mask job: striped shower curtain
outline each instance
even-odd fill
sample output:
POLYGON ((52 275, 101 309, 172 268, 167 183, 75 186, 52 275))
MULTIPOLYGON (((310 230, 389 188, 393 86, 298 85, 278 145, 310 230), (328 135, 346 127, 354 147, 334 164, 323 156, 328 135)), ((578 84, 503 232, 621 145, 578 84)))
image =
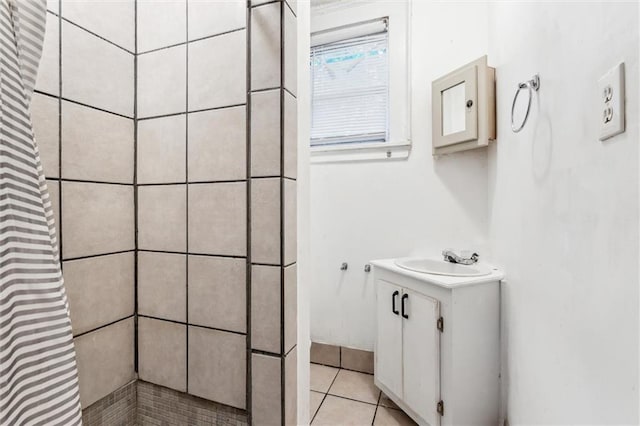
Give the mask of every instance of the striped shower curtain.
POLYGON ((0 0, 0 425, 81 425, 81 415, 77 371, 68 306, 62 279, 51 203, 33 133, 29 110, 44 39, 46 15, 46 0, 0 0))

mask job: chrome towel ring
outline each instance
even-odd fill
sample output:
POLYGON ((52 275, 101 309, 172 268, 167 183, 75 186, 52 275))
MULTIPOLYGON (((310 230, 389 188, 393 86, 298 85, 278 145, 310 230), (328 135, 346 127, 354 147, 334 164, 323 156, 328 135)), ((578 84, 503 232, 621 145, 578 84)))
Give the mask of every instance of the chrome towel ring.
POLYGON ((518 87, 513 100, 511 111, 511 127, 513 132, 517 133, 521 131, 527 122, 531 106, 534 91, 538 91, 540 86, 540 82, 539 75, 535 74, 531 79, 526 82, 518 84, 518 87), (517 127, 514 123, 514 116, 515 106, 520 92, 525 89, 528 89, 528 95, 529 95, 527 107, 524 118, 521 124, 517 127))

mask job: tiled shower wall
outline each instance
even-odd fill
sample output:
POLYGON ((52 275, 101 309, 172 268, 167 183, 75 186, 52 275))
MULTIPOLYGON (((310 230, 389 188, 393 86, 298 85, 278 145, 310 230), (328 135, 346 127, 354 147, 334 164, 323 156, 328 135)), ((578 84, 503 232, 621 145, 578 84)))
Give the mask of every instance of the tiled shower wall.
POLYGON ((78 363, 82 405, 86 407, 134 379, 135 246, 134 169, 134 52, 135 3, 131 2, 90 2, 66 1, 61 5, 57 2, 49 2, 44 52, 32 106, 33 123, 49 188, 55 204, 56 222, 61 234, 62 265, 70 307, 78 363))
POLYGON ((138 1, 137 145, 138 223, 138 362, 140 379, 250 412, 254 424, 295 424, 296 312, 295 227, 296 112, 294 59, 286 54, 295 55, 295 15, 291 5, 279 1, 248 5, 246 1, 207 2, 191 0, 149 3, 138 1))
POLYGON ((296 3, 280 1, 142 1, 111 1, 51 3, 44 56, 32 108, 35 130, 52 196, 60 202, 56 209, 62 240, 63 268, 69 297, 79 365, 82 404, 85 408, 134 379, 136 370, 142 380, 248 411, 254 424, 296 424, 296 120, 296 3))

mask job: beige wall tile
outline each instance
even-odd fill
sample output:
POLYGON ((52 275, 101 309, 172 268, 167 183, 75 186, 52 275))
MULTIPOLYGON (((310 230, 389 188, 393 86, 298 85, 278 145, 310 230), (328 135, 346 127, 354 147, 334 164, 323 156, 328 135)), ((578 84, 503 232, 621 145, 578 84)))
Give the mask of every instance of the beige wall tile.
POLYGON ((298 141, 297 136, 297 100, 289 93, 285 91, 284 98, 284 176, 295 179, 297 176, 297 145, 298 141))
POLYGON ((246 183, 217 183, 215 184, 197 184, 189 186, 189 253, 195 253, 244 256, 246 252, 246 183))
POLYGON ((257 426, 261 425, 268 426, 281 424, 282 411, 281 406, 281 358, 257 354, 252 354, 252 411, 252 417, 253 423, 257 426))
POLYGON ((297 94, 297 62, 298 58, 297 47, 297 19, 289 8, 285 8, 284 19, 284 74, 283 78, 284 82, 284 87, 289 91, 295 95, 297 94))
POLYGON ((186 391, 186 360, 187 356, 186 345, 186 325, 141 317, 138 321, 139 377, 143 380, 184 392, 186 391))
POLYGON ((64 101, 62 107, 62 178, 72 179, 122 183, 133 183, 134 165, 134 120, 64 101))
POLYGON ((138 121, 137 164, 138 170, 138 183, 177 183, 186 181, 186 115, 178 115, 153 119, 138 121))
POLYGON ((60 189, 60 182, 53 180, 47 180, 47 185, 49 193, 50 199, 54 213, 56 232, 57 230, 58 243, 60 239, 59 229, 60 231, 60 205, 59 201, 60 189))
POLYGON ((76 0, 74 1, 64 1, 64 6, 62 10, 63 17, 132 52, 136 51, 134 39, 135 33, 135 0, 102 0, 80 1, 76 0))
POLYGON ((78 335, 134 314, 134 252, 123 253, 64 262, 63 266, 66 290, 69 302, 73 332, 78 335))
POLYGON ((143 52, 184 42, 186 41, 186 21, 187 9, 186 0, 137 0, 137 14, 138 52, 143 52))
POLYGON ((188 393, 207 399, 242 409, 246 409, 246 337, 242 335, 197 327, 189 326, 188 377, 188 393))
POLYGON ((338 346, 312 342, 310 352, 310 359, 312 363, 321 364, 336 367, 340 367, 340 347, 338 346))
POLYGON ((374 356, 373 352, 343 347, 341 349, 341 366, 346 369, 353 370, 365 373, 373 374, 374 370, 374 356))
POLYGON ((280 267, 252 265, 251 296, 251 340, 252 348, 273 353, 281 353, 281 283, 280 267))
POLYGON ((246 103, 246 30, 241 30, 235 32, 195 42, 189 44, 189 68, 188 72, 189 96, 189 111, 242 104, 246 103), (216 52, 215 56, 210 52, 216 52))
POLYGON ((296 261, 297 255, 297 193, 296 182, 288 179, 284 179, 284 260, 284 264, 288 265, 296 261))
POLYGON ((252 176, 280 176, 280 164, 280 89, 251 93, 251 172, 252 176))
POLYGON ((284 327, 285 353, 287 353, 297 344, 297 265, 293 263, 293 265, 286 267, 284 271, 284 327))
POLYGON ((183 322, 186 322, 186 255, 159 253, 153 253, 141 251, 138 255, 138 312, 143 315, 183 322))
POLYGON ((188 287, 189 299, 189 323, 204 326, 245 333, 246 331, 246 259, 222 258, 207 256, 189 256, 189 283, 188 287))
POLYGON ((281 32, 280 19, 280 12, 281 2, 275 2, 251 9, 251 90, 279 87, 281 83, 280 67, 281 47, 280 30, 281 32))
POLYGON ((38 145, 41 160, 45 176, 50 177, 59 177, 59 103, 58 99, 36 93, 34 93, 31 104, 31 112, 36 144, 38 145))
POLYGON ((134 90, 134 56, 111 44, 63 20, 62 35, 63 73, 62 72, 63 83, 62 88, 64 97, 79 102, 131 117, 133 116, 134 90))
POLYGON ((86 407, 131 381, 135 379, 134 362, 134 327, 133 318, 131 318, 81 336, 74 339, 78 369, 80 394, 81 406, 86 407))
POLYGON ((285 364, 284 392, 285 396, 284 400, 285 404, 285 425, 295 425, 299 424, 297 420, 297 348, 295 348, 286 355, 285 364))
POLYGON ((182 252, 186 251, 186 185, 163 185, 161 186, 142 186, 138 188, 138 245, 140 249, 172 251, 182 252))
POLYGON ((252 229, 251 234, 252 256, 252 261, 256 263, 280 264, 280 178, 269 178, 267 179, 252 179, 251 186, 251 223, 252 229))
POLYGON ((60 65, 59 61, 60 53, 59 40, 60 42, 59 18, 51 13, 47 13, 47 19, 45 31, 45 36, 42 55, 39 66, 35 89, 40 91, 57 96, 60 92, 60 65))
POLYGON ((134 249, 134 215, 133 186, 85 183, 64 182, 62 188, 63 205, 62 224, 64 231, 62 235, 63 249, 63 257, 67 259, 77 257, 134 249))
POLYGON ((137 88, 138 116, 141 118, 182 112, 186 112, 186 46, 182 45, 145 54, 138 56, 137 88))
POLYGON ((199 181, 239 180, 246 178, 246 106, 241 106, 189 114, 189 168, 188 173, 190 182, 199 181))
POLYGON ((188 0, 188 19, 189 23, 188 34, 190 40, 222 33, 240 28, 246 27, 246 9, 247 5, 245 0, 228 0, 224 2, 208 0, 188 0))

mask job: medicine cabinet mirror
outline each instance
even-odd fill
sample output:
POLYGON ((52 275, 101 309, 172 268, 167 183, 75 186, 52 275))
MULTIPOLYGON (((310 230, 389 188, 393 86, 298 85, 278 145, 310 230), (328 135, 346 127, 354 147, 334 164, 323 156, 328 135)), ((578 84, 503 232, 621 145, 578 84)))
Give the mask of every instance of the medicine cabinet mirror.
POLYGON ((434 155, 444 154, 487 146, 490 140, 495 140, 495 69, 487 66, 487 57, 484 56, 432 82, 432 126, 433 130, 432 141, 434 155))

